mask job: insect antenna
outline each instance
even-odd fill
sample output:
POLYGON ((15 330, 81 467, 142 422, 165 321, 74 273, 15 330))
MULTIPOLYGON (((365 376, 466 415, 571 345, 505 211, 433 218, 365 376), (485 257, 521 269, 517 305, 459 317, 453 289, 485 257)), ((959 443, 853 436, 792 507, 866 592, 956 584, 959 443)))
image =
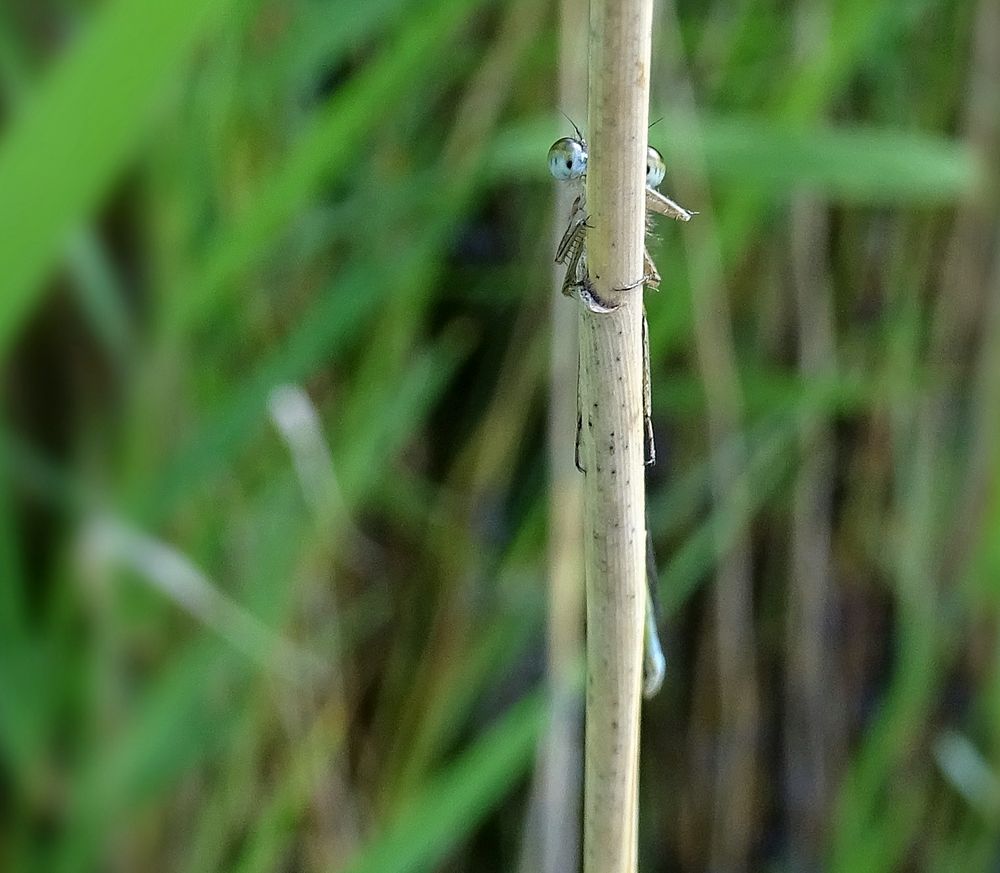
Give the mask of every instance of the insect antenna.
POLYGON ((574 121, 564 112, 560 110, 561 114, 567 119, 574 129, 577 138, 581 143, 585 142, 583 135, 580 129, 574 121))

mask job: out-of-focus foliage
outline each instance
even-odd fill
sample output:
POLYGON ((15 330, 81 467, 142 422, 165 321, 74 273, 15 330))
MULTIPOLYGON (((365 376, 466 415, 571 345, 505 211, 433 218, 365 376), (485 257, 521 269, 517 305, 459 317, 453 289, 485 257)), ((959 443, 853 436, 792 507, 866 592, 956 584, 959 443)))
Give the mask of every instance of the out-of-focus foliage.
MULTIPOLYGON (((536 744, 544 723, 546 451, 544 446, 552 230, 545 150, 567 127, 554 105, 558 28, 553 8, 536 0, 199 0, 17 0, 0 4, 0 336, 4 386, 0 434, 0 868, 21 871, 515 870, 522 852, 536 744)), ((668 684, 644 719, 640 845, 642 870, 978 871, 1000 864, 1000 704, 996 633, 1000 527, 995 492, 1000 412, 1000 269, 997 265, 998 0, 808 0, 804 3, 722 0, 657 7, 651 140, 668 158, 666 191, 702 214, 688 226, 658 226, 653 247, 664 289, 648 298, 659 465, 650 473, 650 517, 668 613, 668 684)))

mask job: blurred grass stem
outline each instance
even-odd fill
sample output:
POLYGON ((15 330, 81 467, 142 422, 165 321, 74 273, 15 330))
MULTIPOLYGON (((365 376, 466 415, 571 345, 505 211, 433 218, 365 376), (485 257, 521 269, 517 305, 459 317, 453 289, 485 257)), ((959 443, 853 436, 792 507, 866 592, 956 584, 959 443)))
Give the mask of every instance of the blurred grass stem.
MULTIPOLYGON (((745 529, 731 539, 722 527, 714 531, 720 559, 714 581, 714 651, 717 680, 718 733, 714 777, 710 870, 747 871, 759 814, 757 793, 760 777, 761 708, 755 659, 756 642, 749 534, 745 529)), ((711 454, 710 471, 713 502, 720 507, 730 501, 743 505, 751 500, 741 473, 748 465, 748 451, 745 435, 745 400, 740 382, 724 264, 723 231, 713 219, 706 163, 693 160, 685 173, 677 176, 674 189, 682 202, 696 205, 705 211, 682 237, 691 267, 691 297, 694 345, 700 377, 705 389, 706 422, 711 454)), ((697 120, 693 85, 682 65, 683 49, 679 36, 680 20, 674 0, 664 3, 667 18, 668 54, 677 64, 669 79, 672 92, 691 120, 686 129, 693 145, 704 153, 704 138, 697 120)))
MULTIPOLYGON (((790 855, 803 870, 821 865, 833 790, 833 776, 844 750, 843 717, 831 702, 831 685, 840 679, 828 669, 838 656, 831 633, 835 602, 832 550, 835 439, 829 423, 806 414, 800 415, 799 444, 802 460, 794 488, 786 645, 787 649, 785 739, 785 781, 790 803, 790 855)), ((835 320, 826 242, 830 234, 826 202, 802 192, 792 201, 790 221, 790 263, 798 326, 799 369, 805 382, 836 377, 835 320)), ((815 51, 829 39, 829 11, 825 0, 813 0, 797 9, 795 55, 799 67, 806 66, 815 51)))
MULTIPOLYGON (((582 712, 580 667, 583 662, 582 612, 583 608, 583 483, 569 448, 576 428, 578 349, 577 314, 561 293, 564 268, 553 264, 550 299, 551 321, 548 421, 548 449, 550 474, 549 503, 547 670, 550 714, 546 734, 539 752, 537 787, 538 815, 531 818, 538 823, 532 834, 534 857, 526 855, 522 871, 539 870, 543 873, 575 873, 579 868, 580 837, 579 802, 582 785, 582 712)), ((588 4, 580 0, 560 0, 559 20, 558 107, 574 118, 582 118, 587 95, 587 54, 588 4)), ((564 233, 574 194, 567 185, 555 185, 552 251, 564 233)))
POLYGON ((329 668, 318 656, 289 642, 226 594, 184 554, 166 543, 156 540, 125 522, 111 516, 98 516, 89 521, 81 531, 80 554, 83 567, 88 568, 85 578, 101 579, 115 566, 127 567, 151 588, 161 593, 248 658, 290 682, 301 683, 324 679, 329 668))

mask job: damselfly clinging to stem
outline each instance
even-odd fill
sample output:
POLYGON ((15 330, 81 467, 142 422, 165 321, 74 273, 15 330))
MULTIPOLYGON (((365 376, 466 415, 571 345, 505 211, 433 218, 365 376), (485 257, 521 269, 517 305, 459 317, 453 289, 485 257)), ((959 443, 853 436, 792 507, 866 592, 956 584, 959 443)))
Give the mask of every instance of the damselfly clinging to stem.
MULTIPOLYGON (((580 190, 571 207, 569 223, 557 248, 555 262, 567 266, 562 288, 564 295, 578 298, 590 311, 600 314, 612 313, 621 304, 609 305, 601 300, 590 278, 587 266, 586 239, 587 219, 585 181, 589 156, 586 142, 579 128, 571 121, 576 136, 558 139, 549 149, 548 162, 551 174, 558 180, 576 184, 580 190)), ((646 170, 646 210, 647 232, 651 229, 651 214, 656 213, 687 222, 696 214, 686 209, 657 190, 665 175, 665 164, 661 154, 654 147, 648 147, 646 170)), ((655 445, 651 420, 651 396, 648 327, 644 306, 642 317, 644 429, 646 444, 646 465, 655 464, 655 445)), ((627 291, 645 284, 657 290, 662 279, 644 243, 644 274, 641 279, 617 291, 627 291)), ((578 416, 577 449, 577 466, 581 467, 579 459, 579 439, 582 422, 578 416)))
MULTIPOLYGON (((561 138, 552 145, 548 154, 549 171, 557 180, 575 183, 580 190, 571 207, 569 223, 557 249, 555 261, 567 267, 561 290, 564 295, 576 297, 592 312, 602 314, 613 312, 620 304, 611 306, 601 301, 589 276, 586 249, 587 210, 584 183, 589 153, 580 129, 572 122, 576 136, 561 138)), ((656 565, 647 521, 647 600, 644 657, 644 696, 651 697, 658 691, 665 673, 665 660, 657 629, 658 606, 656 565)), ((689 211, 656 190, 665 176, 665 163, 657 149, 648 146, 646 173, 646 210, 647 232, 650 228, 650 217, 653 212, 687 222, 696 213, 689 211)), ((643 306, 642 316, 644 433, 647 448, 646 465, 655 463, 655 447, 651 417, 650 361, 647 317, 643 306)), ((662 280, 644 243, 644 276, 629 287, 616 290, 625 291, 647 284, 656 289, 662 280)), ((578 409, 576 443, 576 466, 583 471, 580 461, 580 440, 582 421, 578 386, 578 409)))
MULTIPOLYGON (((576 296, 595 313, 612 312, 616 307, 609 307, 597 298, 586 268, 585 238, 587 225, 586 194, 583 184, 586 177, 588 158, 587 143, 574 123, 575 136, 560 138, 549 148, 548 161, 551 174, 558 180, 578 184, 580 191, 571 208, 569 224, 557 249, 555 262, 568 264, 562 289, 566 296, 576 296)), ((650 145, 647 149, 646 182, 647 233, 651 228, 651 214, 655 213, 686 222, 697 214, 684 208, 657 190, 665 175, 665 165, 662 155, 650 145)), ((661 278, 645 244, 644 247, 644 277, 622 290, 629 290, 643 284, 658 288, 661 278)))

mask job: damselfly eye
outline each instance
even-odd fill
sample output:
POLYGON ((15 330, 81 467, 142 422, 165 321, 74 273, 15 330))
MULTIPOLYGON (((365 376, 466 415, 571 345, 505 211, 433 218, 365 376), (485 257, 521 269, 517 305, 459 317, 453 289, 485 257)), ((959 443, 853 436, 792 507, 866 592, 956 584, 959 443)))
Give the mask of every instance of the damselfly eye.
POLYGON ((579 178, 586 174, 587 162, 587 152, 583 144, 580 140, 569 137, 565 137, 556 141, 550 148, 548 154, 548 163, 551 174, 558 180, 567 180, 579 178))
POLYGON ((646 185, 653 188, 657 188, 664 178, 666 170, 664 161, 662 155, 654 148, 650 146, 647 150, 646 179, 646 185))

